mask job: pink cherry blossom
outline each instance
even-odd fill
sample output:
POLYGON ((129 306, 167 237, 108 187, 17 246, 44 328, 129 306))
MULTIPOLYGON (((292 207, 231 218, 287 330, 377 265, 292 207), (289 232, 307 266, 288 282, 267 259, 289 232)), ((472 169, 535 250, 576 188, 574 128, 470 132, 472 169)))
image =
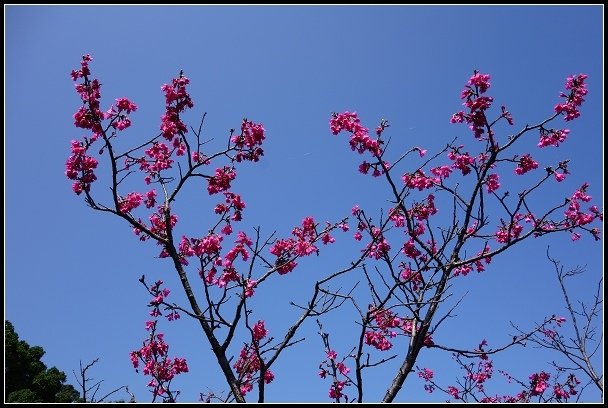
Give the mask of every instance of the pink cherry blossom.
POLYGON ((263 320, 259 320, 253 328, 253 337, 255 341, 259 341, 266 337, 268 333, 264 326, 264 322, 263 320))
POLYGON ((515 169, 515 173, 519 175, 525 174, 527 172, 531 170, 539 168, 538 167, 538 162, 534 161, 530 154, 527 154, 522 157, 521 158, 518 163, 518 167, 515 169))
POLYGON ((441 181, 437 178, 427 177, 423 170, 417 170, 414 174, 406 173, 401 177, 403 181, 406 186, 412 188, 416 188, 420 191, 434 187, 437 184, 441 181))
POLYGON ((585 82, 587 75, 583 74, 580 74, 576 76, 573 75, 568 77, 566 83, 566 89, 571 92, 567 94, 561 92, 560 96, 566 99, 564 103, 557 104, 555 107, 555 112, 559 114, 565 113, 564 121, 570 121, 579 117, 580 113, 579 108, 585 100, 583 97, 588 93, 585 82))
POLYGON ((433 378, 434 374, 435 373, 431 370, 427 368, 425 368, 419 371, 418 372, 418 376, 423 379, 423 380, 428 382, 429 381, 433 378))
POLYGON ((72 154, 68 159, 66 163, 66 169, 65 173, 68 178, 76 181, 73 185, 74 192, 79 195, 84 191, 90 191, 90 186, 97 178, 93 170, 97 168, 98 163, 96 159, 90 156, 86 155, 87 149, 83 144, 74 140, 71 142, 72 148, 72 154))
MULTIPOLYGON (((461 171, 463 175, 468 175, 471 171, 471 167, 475 162, 475 158, 471 157, 468 153, 460 154, 457 150, 453 150, 448 153, 448 158, 454 162, 451 167, 457 169, 461 171)), ((442 175, 445 175, 445 170, 442 170, 442 175)))
POLYGON ((119 208, 122 213, 128 213, 142 204, 143 196, 139 193, 133 192, 135 193, 129 193, 123 200, 119 202, 119 208))
POLYGON ((209 178, 208 179, 208 185, 207 189, 210 196, 211 195, 224 191, 228 190, 231 186, 231 182, 236 178, 236 170, 232 167, 225 166, 222 168, 217 168, 215 171, 215 175, 209 178))
POLYGON ((240 135, 235 135, 231 137, 231 143, 233 143, 237 153, 235 157, 236 162, 240 162, 244 160, 256 162, 263 156, 264 152, 261 146, 265 138, 265 130, 262 124, 256 124, 243 118, 240 135))
POLYGON ((530 378, 530 383, 531 395, 535 396, 536 395, 540 395, 544 393, 548 386, 548 381, 551 375, 547 373, 543 372, 530 375, 529 380, 530 378))
POLYGON ((542 147, 553 146, 558 147, 559 143, 563 143, 566 139, 570 131, 569 129, 547 131, 541 128, 540 135, 540 140, 537 147, 544 148, 542 147))
POLYGON ((447 391, 447 393, 451 395, 453 398, 457 400, 460 399, 459 395, 459 391, 456 387, 452 386, 448 386, 447 391))
POLYGON ((495 191, 500 188, 499 176, 496 174, 489 174, 486 178, 485 183, 488 193, 491 193, 495 191))

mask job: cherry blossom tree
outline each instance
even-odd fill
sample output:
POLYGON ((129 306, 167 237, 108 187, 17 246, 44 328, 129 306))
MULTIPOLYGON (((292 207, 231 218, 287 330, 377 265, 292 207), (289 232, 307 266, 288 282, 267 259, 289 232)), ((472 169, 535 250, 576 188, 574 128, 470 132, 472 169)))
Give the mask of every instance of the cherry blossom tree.
MULTIPOLYGON (((341 219, 323 223, 307 214, 289 236, 263 235, 260 228, 243 232, 237 227, 245 215, 246 202, 232 185, 244 162, 259 162, 264 156, 265 127, 245 118, 238 129, 231 129, 222 147, 214 151, 203 135, 205 114, 196 128, 185 125, 181 115, 195 105, 187 90, 190 80, 182 73, 161 87, 166 104, 158 134, 127 147, 121 135, 130 128, 138 105, 126 98, 119 98, 105 111, 101 104, 101 82, 90 73, 91 56, 84 55, 79 68, 71 73, 82 104, 74 115, 74 125, 90 133, 81 140, 73 140, 65 174, 73 181, 73 191, 92 209, 123 219, 139 240, 157 244, 160 258, 167 258, 178 277, 188 304, 170 301, 170 291, 160 279, 151 284, 144 274, 139 280, 150 295, 150 320, 146 322, 148 337, 130 355, 133 366, 148 377, 153 400, 176 401, 179 393, 171 381, 189 370, 185 358, 172 356, 160 327, 162 317, 171 322, 183 316, 197 321, 228 387, 227 395, 205 394, 201 399, 243 402, 255 387, 259 403, 265 401, 268 386, 275 379, 274 365, 282 354, 304 340, 297 332, 310 321, 316 321, 326 358, 319 362, 319 376, 328 382, 328 397, 334 402, 364 401, 365 380, 375 368, 392 360, 400 362, 398 369, 388 381, 383 402, 393 402, 412 373, 422 379, 428 392, 441 391, 449 398, 465 401, 565 401, 577 394, 580 382, 576 375, 586 375, 603 392, 602 377, 591 366, 586 346, 593 338, 586 328, 569 347, 558 333, 566 318, 552 314, 532 328, 516 328, 517 334, 501 345, 489 345, 486 340, 467 350, 434 341, 434 336, 452 316, 460 303, 449 303, 453 288, 461 285, 465 276, 490 268, 492 260, 525 241, 568 232, 574 242, 586 235, 599 241, 602 210, 592 203, 588 183, 539 203, 536 199, 550 183, 560 183, 569 175, 567 158, 541 164, 534 158, 536 149, 555 149, 566 143, 570 131, 559 124, 577 119, 587 91, 585 74, 569 76, 558 102, 545 118, 517 129, 506 105, 495 110, 489 75, 474 71, 460 95, 464 109, 453 114, 451 123, 467 125, 473 137, 446 142, 444 149, 432 153, 416 145, 402 152, 390 139, 390 123, 383 118, 372 133, 354 112, 333 113, 328 128, 333 135, 347 134, 350 149, 364 157, 357 171, 377 179, 388 191, 376 209, 355 207, 341 219), (293 305, 298 312, 287 331, 271 335, 273 316, 258 316, 256 290, 267 282, 297 271, 300 259, 330 250, 336 239, 353 239, 361 245, 357 253, 345 255, 345 267, 325 274, 311 288, 307 302, 293 305), (527 380, 517 380, 523 390, 515 396, 492 396, 483 387, 495 372, 491 356, 530 341, 568 355, 576 355, 579 373, 557 366, 558 376, 543 371, 533 372, 527 380), (196 185, 217 203, 197 235, 184 235, 179 228, 186 223, 175 211, 175 202, 187 186, 196 185), (436 384, 433 370, 416 364, 427 348, 447 351, 466 374, 454 384, 436 384), (359 334, 350 345, 335 345, 323 322, 323 317, 354 310, 359 334), (106 165, 110 191, 94 188, 101 159, 106 165), (508 173, 521 177, 523 187, 510 188, 502 183, 508 173), (243 344, 237 356, 230 351, 243 344), (393 347, 398 340, 404 347, 393 347)), ((594 317, 599 313, 601 301, 599 289, 592 308, 582 312, 594 317)), ((565 301, 575 320, 574 309, 564 289, 565 301)), ((560 285, 570 275, 557 272, 560 285)))

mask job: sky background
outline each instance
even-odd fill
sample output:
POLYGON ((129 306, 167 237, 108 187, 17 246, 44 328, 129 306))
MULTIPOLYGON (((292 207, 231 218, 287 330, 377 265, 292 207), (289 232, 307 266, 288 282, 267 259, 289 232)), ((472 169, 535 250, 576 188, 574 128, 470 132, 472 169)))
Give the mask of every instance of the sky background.
MULTIPOLYGON (((435 152, 457 136, 464 145, 474 142, 466 126, 449 124, 450 115, 461 109, 460 92, 475 68, 492 76, 490 94, 513 113, 517 129, 549 117, 569 74, 587 73, 589 93, 579 120, 566 124, 572 135, 560 149, 533 150, 534 156, 554 162, 569 158, 571 175, 562 184, 553 183, 538 200, 542 203, 559 202, 587 180, 596 203, 603 207, 603 8, 599 6, 573 7, 450 7, 444 6, 328 7, 151 7, 5 6, 5 317, 13 323, 20 338, 46 349, 45 363, 71 374, 79 363, 101 358, 91 375, 104 381, 103 391, 127 384, 141 402, 150 400, 144 376, 135 373, 127 355, 144 341, 149 297, 137 279, 144 273, 150 281, 162 278, 173 291, 169 301, 185 302, 170 264, 157 258, 157 246, 137 240, 123 221, 91 210, 74 194, 64 173, 71 140, 87 135, 73 126, 72 115, 81 103, 69 75, 85 52, 93 55, 92 74, 102 81, 102 107, 106 108, 118 97, 128 97, 138 105, 132 127, 120 136, 134 145, 157 133, 165 101, 159 87, 184 70, 195 106, 184 118, 193 125, 207 112, 204 132, 222 147, 229 128, 238 128, 243 117, 263 123, 267 131, 266 154, 259 164, 242 166, 233 188, 247 202, 242 229, 262 225, 262 232, 285 235, 307 215, 332 222, 348 215, 354 203, 370 210, 387 206, 385 185, 356 171, 362 158, 349 150, 346 135, 332 137, 328 124, 331 113, 355 109, 370 130, 384 118, 389 119, 393 158, 415 145, 435 152)), ((458 314, 434 337, 438 342, 473 348, 485 337, 494 346, 510 340, 509 321, 527 327, 551 314, 565 314, 554 274, 544 255, 547 245, 566 266, 587 265, 587 273, 572 283, 573 296, 587 301, 603 270, 603 245, 587 237, 573 244, 567 233, 532 241, 493 261, 484 274, 473 273, 459 281, 458 293, 469 292, 458 314)), ((322 257, 303 260, 297 270, 256 292, 256 317, 265 319, 271 335, 279 336, 299 314, 288 302, 304 301, 311 291, 309 283, 358 255, 350 233, 338 234, 335 248, 322 248, 322 257)), ((276 381, 267 388, 267 402, 326 401, 329 382, 315 376, 324 353, 312 319, 301 333, 308 340, 285 353, 275 367, 276 381)), ((171 354, 187 358, 191 373, 178 376, 173 385, 182 391, 179 401, 196 401, 200 392, 226 390, 195 321, 184 318, 174 323, 161 322, 171 354)), ((191 193, 177 205, 182 231, 205 233, 215 199, 191 193)), ((526 379, 530 373, 547 369, 552 357, 528 347, 495 359, 495 366, 526 379)), ((461 373, 448 354, 423 350, 417 365, 435 370, 439 384, 450 386, 461 373)), ((324 323, 338 354, 349 353, 355 328, 349 316, 328 318, 324 323)), ((395 363, 368 372, 366 401, 380 400, 393 376, 395 363)), ((397 401, 447 400, 446 395, 425 393, 421 379, 410 377, 397 401)), ((500 394, 518 392, 497 374, 488 392, 500 394)), ((586 400, 598 401, 598 393, 590 388, 586 400)), ((93 188, 103 193, 102 177, 93 188)), ((595 362, 603 369, 601 355, 595 362)))

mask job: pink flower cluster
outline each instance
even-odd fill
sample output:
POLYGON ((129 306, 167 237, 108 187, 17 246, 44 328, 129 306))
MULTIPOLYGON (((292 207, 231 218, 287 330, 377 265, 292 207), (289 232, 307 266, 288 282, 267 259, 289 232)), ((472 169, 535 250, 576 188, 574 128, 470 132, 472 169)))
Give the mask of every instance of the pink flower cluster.
POLYGON ((389 168, 391 164, 385 161, 373 163, 369 163, 365 161, 360 164, 358 169, 360 173, 364 174, 368 174, 371 168, 373 169, 372 174, 373 177, 378 177, 385 173, 384 168, 389 168))
POLYGON ((435 178, 426 176, 423 170, 419 169, 412 174, 406 173, 401 177, 405 185, 410 188, 416 188, 420 191, 431 188, 437 184, 441 182, 440 178, 435 178))
MULTIPOLYGON (((278 272, 282 275, 291 272, 297 266, 296 257, 308 256, 314 253, 318 253, 318 249, 314 244, 319 237, 316 227, 316 223, 312 217, 306 217, 302 222, 302 227, 296 227, 291 231, 294 238, 280 239, 270 248, 270 252, 277 257, 275 264, 278 272)), ((324 243, 329 243, 334 242, 330 235, 326 240, 328 232, 324 232, 322 238, 324 243)))
POLYGON ((567 400, 571 396, 577 395, 576 387, 581 383, 574 374, 569 374, 569 375, 564 385, 556 384, 554 386, 553 393, 554 397, 558 400, 567 400), (566 392, 566 386, 568 389, 566 392))
MULTIPOLYGON (((568 208, 564 214, 566 218, 566 227, 572 227, 572 228, 589 224, 597 218, 598 219, 603 220, 603 213, 594 205, 589 208, 589 212, 581 211, 581 202, 588 202, 591 200, 591 196, 586 193, 587 188, 589 187, 589 183, 585 183, 570 197, 568 208)), ((593 234, 596 238, 599 238, 599 230, 593 234)), ((575 239, 573 236, 573 240, 577 240, 580 236, 580 235, 575 239)))
POLYGON ((127 98, 120 98, 116 100, 116 105, 112 105, 108 111, 106 112, 105 117, 111 121, 111 126, 120 131, 121 131, 131 126, 131 119, 126 115, 137 110, 137 106, 127 98))
POLYGON ((72 70, 71 75, 73 80, 76 81, 80 78, 83 78, 83 82, 76 84, 76 91, 80 96, 83 104, 74 115, 75 126, 81 128, 93 130, 92 142, 100 137, 104 132, 101 122, 105 119, 110 119, 110 125, 116 130, 121 131, 127 128, 131 125, 131 120, 127 115, 137 110, 137 106, 127 98, 122 98, 116 99, 116 105, 112 105, 105 113, 100 110, 100 100, 101 95, 100 91, 101 85, 97 79, 89 80, 90 70, 88 64, 93 59, 88 54, 83 57, 80 70, 72 70))
POLYGON ((230 235, 232 232, 232 227, 230 222, 233 221, 238 222, 242 220, 242 212, 247 205, 241 200, 241 196, 237 194, 230 192, 225 192, 224 195, 226 204, 220 203, 215 206, 214 212, 217 214, 221 214, 223 219, 225 220, 225 225, 221 231, 225 235, 230 235), (232 215, 229 215, 231 209, 233 210, 232 215))
POLYGON ((395 227, 403 227, 406 225, 405 221, 405 217, 401 207, 397 207, 395 208, 391 208, 389 211, 389 219, 393 222, 395 227))
POLYGON ((548 381, 551 375, 543 371, 540 373, 536 373, 529 376, 530 382, 530 393, 534 396, 543 394, 548 386, 548 381))
MULTIPOLYGON (((475 261, 475 266, 477 270, 478 273, 482 272, 485 270, 485 266, 483 264, 481 259, 475 261)), ((477 256, 482 256, 488 254, 490 251, 490 247, 486 244, 483 250, 482 250, 475 255, 477 256)), ((492 260, 492 256, 486 256, 482 259, 485 263, 486 264, 490 264, 492 260)))
POLYGON ((433 379, 434 373, 433 371, 427 368, 425 368, 419 371, 418 372, 418 376, 421 378, 426 382, 427 382, 433 379))
POLYGON ((442 178, 443 179, 448 178, 450 174, 452 171, 450 167, 445 165, 444 166, 434 167, 436 168, 431 168, 431 173, 439 178, 439 182, 437 182, 438 185, 442 178))
MULTIPOLYGON (((370 315, 374 320, 373 330, 369 330, 365 332, 364 339, 365 343, 374 347, 379 350, 384 351, 391 349, 392 345, 388 338, 395 338, 399 333, 394 329, 400 329, 404 335, 411 336, 414 330, 414 320, 412 319, 398 317, 394 312, 382 308, 376 309, 370 305, 370 315)), ((434 343, 431 335, 427 333, 423 344, 428 347, 432 346, 434 343)))
POLYGON ((376 131, 378 138, 374 139, 369 136, 369 130, 360 124, 360 120, 356 112, 352 113, 347 111, 343 113, 333 113, 330 122, 330 129, 335 136, 343 130, 352 134, 349 143, 352 150, 356 151, 360 154, 367 152, 371 153, 378 161, 374 163, 369 163, 365 161, 359 165, 359 173, 368 174, 369 170, 373 168, 372 176, 377 177, 384 174, 384 168, 390 167, 390 163, 380 160, 383 152, 381 146, 383 142, 380 139, 381 135, 385 128, 389 127, 387 120, 382 120, 376 131))
POLYGON ((543 148, 549 146, 553 146, 558 147, 559 143, 563 143, 566 139, 570 131, 569 129, 555 130, 548 131, 541 127, 540 134, 540 140, 537 147, 543 148))
MULTIPOLYGON (((71 77, 75 82, 81 77, 83 82, 76 84, 76 91, 84 104, 74 113, 74 125, 79 128, 88 129, 93 133, 88 140, 85 136, 84 142, 72 141, 72 153, 66 163, 66 176, 72 180, 76 180, 72 187, 73 191, 79 195, 84 191, 89 192, 91 183, 95 181, 96 177, 93 171, 97 166, 97 160, 90 156, 86 155, 87 151, 91 144, 104 134, 102 123, 105 118, 110 118, 113 114, 101 112, 100 101, 101 95, 100 91, 101 85, 97 79, 90 80, 89 62, 93 60, 89 54, 82 56, 81 69, 71 71, 71 77)), ((120 106, 129 108, 120 110, 121 117, 128 122, 128 118, 124 119, 123 111, 129 113, 138 107, 124 97, 116 101, 120 102, 120 106)), ((113 116, 112 121, 117 118, 113 116)))
MULTIPOLYGON (((255 374, 261 371, 264 363, 260 356, 259 343, 267 336, 268 332, 265 328, 263 320, 259 320, 252 329, 252 340, 251 344, 246 344, 241 350, 239 358, 233 366, 239 375, 238 379, 241 383, 240 388, 241 392, 245 394, 252 390, 255 374)), ((264 370, 264 381, 267 385, 274 380, 274 374, 269 370, 264 370)))
POLYGON ((448 386, 447 389, 447 393, 451 395, 453 398, 457 400, 460 399, 459 394, 459 389, 453 386, 448 386))
POLYGON ((376 157, 380 157, 382 153, 379 140, 371 138, 368 133, 368 129, 362 126, 359 118, 356 112, 350 113, 348 111, 340 114, 336 113, 332 114, 332 118, 330 120, 330 129, 335 136, 343 130, 352 134, 351 138, 349 142, 352 150, 362 154, 366 151, 368 151, 376 157))
MULTIPOLYGON (((387 256, 391 248, 390 244, 388 242, 383 235, 381 230, 376 227, 371 227, 371 233, 372 241, 360 252, 367 252, 367 257, 372 258, 377 260, 387 256)), ((358 228, 361 232, 364 228, 364 224, 360 223, 358 228)))
POLYGON ((423 221, 428 219, 431 215, 435 215, 438 211, 436 207, 434 201, 435 197, 433 194, 429 194, 426 199, 422 202, 418 202, 414 203, 412 207, 408 212, 408 216, 409 216, 419 221, 423 221))
POLYGON ((488 193, 492 193, 500 188, 499 176, 496 174, 490 174, 486 177, 485 181, 485 185, 487 189, 488 193))
POLYGON ((75 181, 72 186, 74 192, 79 195, 84 191, 90 191, 90 186, 97 178, 94 173, 94 169, 97 168, 98 163, 95 158, 86 155, 87 148, 80 142, 74 140, 71 142, 72 146, 72 153, 69 157, 66 163, 66 169, 65 173, 68 178, 75 181))
MULTIPOLYGON (((130 359, 135 369, 138 370, 140 363, 143 363, 143 374, 151 376, 152 378, 147 385, 150 387, 154 397, 161 396, 167 401, 174 402, 174 397, 169 388, 172 380, 176 375, 183 373, 188 372, 188 367, 185 359, 177 357, 173 359, 169 358, 168 353, 169 347, 164 340, 164 334, 156 332, 158 320, 146 321, 146 330, 149 331, 149 338, 145 340, 141 348, 130 353, 130 359)), ((159 280, 149 289, 150 293, 153 297, 149 304, 152 308, 149 315, 156 317, 162 315, 160 308, 165 298, 170 294, 168 288, 160 289, 163 282, 159 280)), ((166 316, 168 320, 175 320, 180 318, 179 314, 174 310, 166 316)))
POLYGON ((353 383, 348 376, 350 369, 344 363, 344 362, 348 356, 341 359, 341 361, 337 361, 339 355, 333 350, 327 350, 327 358, 320 363, 318 375, 322 378, 325 379, 329 374, 333 381, 329 389, 328 395, 332 399, 338 402, 344 397, 347 403, 348 401, 348 396, 342 392, 345 386, 349 386, 353 383))
POLYGON ((180 256, 186 257, 193 256, 197 256, 203 265, 213 264, 206 274, 201 270, 200 275, 208 285, 215 285, 221 288, 225 287, 232 282, 237 282, 243 289, 244 296, 249 297, 253 296, 257 281, 250 279, 246 279, 239 274, 234 266, 234 263, 240 255, 242 261, 247 261, 250 255, 247 248, 250 248, 253 243, 249 237, 243 232, 239 231, 235 243, 236 245, 229 250, 223 258, 220 256, 222 236, 217 234, 210 234, 206 237, 202 239, 188 239, 183 236, 180 246, 180 256), (221 277, 216 278, 217 271, 216 267, 223 267, 221 277))
POLYGON ((414 271, 408 266, 401 262, 400 266, 401 270, 400 274, 400 278, 407 282, 413 291, 416 292, 420 289, 422 282, 422 274, 418 271, 414 271))
MULTIPOLYGON (((424 380, 426 382, 432 381, 434 375, 433 371, 427 368, 418 371, 418 376, 424 380)), ((432 383, 430 384, 425 384, 424 387, 427 392, 432 393, 434 392, 435 388, 435 387, 432 383)))
POLYGON ((217 168, 215 171, 215 175, 208 178, 208 185, 207 189, 210 196, 211 195, 224 191, 226 191, 231 187, 231 183, 236 177, 236 171, 234 167, 225 166, 222 168, 217 168))
POLYGON ((416 244, 413 238, 411 238, 406 242, 404 244, 402 250, 401 250, 403 254, 407 256, 408 258, 415 259, 421 255, 421 251, 420 250, 416 248, 416 244))
MULTIPOLYGON (((488 125, 487 120, 485 115, 485 111, 490 108, 494 98, 487 96, 481 96, 490 88, 490 76, 474 71, 473 75, 469 80, 461 94, 461 98, 466 101, 462 104, 469 109, 469 113, 465 113, 464 111, 460 111, 454 114, 451 119, 451 123, 461 123, 465 122, 469 124, 469 128, 473 131, 475 138, 480 139, 485 132, 485 129, 488 125)), ((512 119, 508 113, 503 109, 503 117, 512 124, 512 119)))
POLYGON ((221 244, 223 237, 217 234, 209 233, 208 235, 200 239, 194 238, 189 239, 184 235, 179 245, 179 251, 180 257, 186 258, 189 257, 196 256, 200 258, 206 258, 210 260, 214 260, 216 264, 221 265, 221 258, 218 256, 222 247, 221 244))
POLYGON ((389 310, 381 309, 376 309, 371 312, 369 316, 373 317, 376 324, 376 328, 377 329, 365 332, 365 343, 374 347, 381 351, 385 351, 391 348, 393 344, 387 339, 397 337, 397 332, 392 330, 401 326, 402 320, 394 313, 389 310))
POLYGON ((520 158, 517 168, 514 170, 517 175, 521 175, 531 170, 539 168, 538 167, 538 163, 532 158, 530 154, 526 154, 520 158))
MULTIPOLYGON (((159 307, 163 304, 165 298, 169 296, 170 292, 168 288, 161 289, 161 285, 163 284, 163 280, 158 280, 149 290, 153 297, 148 306, 153 307, 149 314, 154 317, 162 316, 163 315, 159 307)), ((146 327, 149 331, 149 326, 154 322, 148 322, 146 327)))
POLYGON ((167 84, 162 85, 161 88, 165 96, 165 101, 166 109, 165 113, 161 118, 161 123, 160 127, 163 137, 172 142, 174 137, 179 134, 184 134, 188 132, 186 125, 182 122, 179 115, 188 108, 193 108, 193 102, 185 87, 189 84, 190 80, 181 73, 178 77, 173 79, 171 85, 167 84))
POLYGON ((88 66, 88 62, 92 61, 92 57, 88 54, 84 55, 83 55, 81 63, 81 69, 77 70, 72 70, 70 75, 71 75, 73 81, 77 81, 79 77, 80 78, 84 78, 90 75, 90 70, 88 66))
POLYGON ((488 359, 487 355, 482 354, 478 363, 475 371, 468 371, 467 376, 470 379, 480 392, 484 392, 484 384, 487 380, 491 378, 493 374, 493 362, 488 359))
POLYGON ((457 169, 461 171, 463 175, 468 175, 471 171, 471 167, 475 162, 475 158, 470 156, 468 152, 460 155, 459 149, 463 147, 462 145, 455 149, 454 149, 448 153, 448 158, 454 162, 451 167, 457 169))
MULTIPOLYGON (((479 358, 480 360, 475 369, 473 364, 464 366, 467 372, 466 379, 471 382, 471 388, 463 390, 463 394, 467 393, 472 395, 472 386, 485 396, 479 399, 479 402, 486 403, 507 403, 530 402, 532 397, 537 396, 541 396, 543 402, 551 402, 552 400, 563 401, 578 393, 576 389, 580 382, 574 374, 569 374, 566 380, 561 384, 556 381, 553 386, 553 393, 547 397, 543 395, 550 386, 549 381, 551 375, 543 371, 539 373, 535 373, 529 376, 530 381, 526 389, 518 393, 514 396, 505 395, 501 396, 488 396, 484 388, 484 384, 493 376, 493 363, 484 352, 483 347, 487 345, 487 341, 483 340, 475 351, 480 352, 479 358)), ((448 386, 445 392, 449 394, 455 399, 461 398, 459 389, 453 386, 448 386)), ((419 371, 418 375, 426 381, 432 381, 433 373, 426 370, 419 371)), ((513 379, 511 375, 503 371, 498 371, 506 377, 509 383, 512 383, 513 379)), ((563 322, 562 318, 555 318, 556 322, 558 321, 563 322)), ((516 381, 521 385, 526 386, 522 381, 516 381)))
POLYGON ((134 209, 141 205, 143 198, 142 194, 135 192, 129 193, 126 197, 119 202, 119 208, 120 212, 124 213, 128 213, 134 209))
POLYGON ((521 220, 525 218, 520 214, 515 214, 513 222, 508 224, 508 225, 501 219, 502 226, 496 234, 496 241, 500 243, 509 243, 511 240, 519 238, 520 235, 523 230, 523 226, 519 224, 520 219, 521 220))
POLYGON ((585 82, 587 75, 583 74, 581 74, 574 76, 568 76, 566 83, 566 90, 570 91, 569 94, 561 93, 559 95, 567 100, 563 103, 555 105, 555 112, 559 114, 565 113, 565 121, 569 121, 578 118, 580 114, 579 108, 584 101, 584 97, 588 92, 585 82))
POLYGON ((146 197, 144 201, 146 208, 151 208, 155 206, 156 204, 156 196, 157 194, 155 189, 153 189, 147 192, 146 193, 146 197))
POLYGON ((497 396, 491 397, 487 396, 479 401, 483 403, 504 403, 531 402, 531 397, 538 396, 542 396, 544 402, 552 402, 553 399, 558 402, 562 402, 577 394, 576 387, 581 383, 574 374, 569 374, 565 382, 561 384, 557 382, 553 385, 553 391, 551 395, 543 395, 550 387, 549 383, 550 375, 544 371, 539 373, 535 373, 529 376, 530 383, 527 389, 518 393, 514 396, 504 395, 506 396, 497 396))
POLYGON ((172 167, 173 160, 171 158, 172 153, 169 148, 165 143, 154 142, 151 147, 145 150, 145 156, 134 161, 140 166, 139 169, 145 173, 147 173, 145 180, 146 184, 150 184, 153 179, 160 177, 160 173, 162 170, 166 170, 172 167))
POLYGON ((89 63, 93 59, 88 53, 82 57, 81 66, 80 70, 72 70, 71 75, 73 81, 77 81, 80 77, 84 81, 76 85, 76 91, 80 96, 83 104, 74 115, 74 123, 76 127, 93 130, 93 135, 92 140, 98 139, 103 132, 101 121, 107 116, 101 111, 99 100, 101 96, 100 90, 101 85, 97 79, 89 80, 90 71, 89 63))
POLYGON ((231 268, 233 265, 233 263, 237 258, 240 255, 243 261, 247 261, 249 258, 249 253, 246 248, 246 244, 251 245, 252 241, 243 232, 239 232, 239 237, 236 242, 236 245, 227 252, 223 260, 223 268, 231 268))
MULTIPOLYGON (((165 210, 163 206, 158 206, 156 212, 149 216, 150 224, 150 231, 158 236, 162 238, 167 238, 167 225, 166 221, 165 210)), ((141 241, 144 241, 151 237, 144 233, 139 229, 134 227, 133 232, 139 237, 141 241)), ((175 214, 171 214, 169 218, 169 224, 172 229, 175 226, 178 220, 177 216, 175 214)), ((167 257, 168 254, 164 248, 159 257, 167 257)), ((149 201, 148 204, 152 204, 149 201)))
POLYGON ((189 371, 186 360, 183 358, 176 357, 172 359, 168 357, 168 346, 164 340, 164 335, 161 333, 155 334, 155 324, 151 333, 149 339, 145 340, 143 346, 138 350, 130 353, 130 359, 135 369, 138 369, 140 361, 143 363, 143 374, 151 376, 152 378, 147 385, 151 390, 154 396, 165 396, 169 391, 170 383, 175 376, 189 371))
POLYGON ((242 160, 257 162, 264 153, 264 152, 261 146, 265 138, 265 130, 262 124, 256 124, 244 118, 241 127, 241 134, 232 136, 231 140, 237 152, 235 159, 238 162, 244 161, 242 160))

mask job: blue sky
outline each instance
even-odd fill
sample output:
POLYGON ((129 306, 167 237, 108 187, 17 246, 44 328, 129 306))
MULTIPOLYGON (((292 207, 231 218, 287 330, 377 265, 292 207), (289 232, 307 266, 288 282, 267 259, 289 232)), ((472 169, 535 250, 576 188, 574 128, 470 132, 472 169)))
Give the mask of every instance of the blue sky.
MULTIPOLYGON (((46 350, 45 362, 70 373, 79 363, 101 357, 93 375, 109 388, 127 384, 141 401, 148 401, 144 377, 135 373, 127 356, 144 340, 148 296, 137 280, 143 273, 151 279, 163 279, 173 290, 173 302, 185 301, 169 263, 156 259, 157 246, 140 243, 122 221, 90 210, 72 191, 64 172, 70 141, 85 135, 73 126, 72 115, 80 104, 69 75, 85 52, 93 55, 92 73, 102 81, 102 107, 119 97, 128 97, 140 107, 131 117, 135 125, 124 134, 134 145, 157 133, 164 102, 159 87, 184 69, 196 107, 185 117, 193 125, 207 111, 205 132, 219 141, 245 117, 264 124, 267 131, 266 155, 258 165, 243 165, 234 188, 248 202, 242 229, 260 225, 263 231, 285 235, 308 214, 321 221, 341 219, 355 203, 367 208, 387 207, 384 185, 356 171, 361 158, 349 150, 346 136, 332 137, 328 124, 330 113, 356 109, 366 126, 373 129, 383 117, 391 121, 393 157, 415 145, 435 152, 455 137, 469 145, 472 137, 465 126, 450 125, 449 117, 460 108, 459 93, 474 69, 492 75, 491 95, 512 112, 518 129, 549 116, 569 74, 588 73, 589 93, 580 119, 568 124, 572 135, 562 147, 538 155, 553 160, 571 159, 571 175, 563 184, 551 186, 541 200, 569 195, 586 180, 597 204, 603 204, 603 9, 599 6, 573 7, 449 7, 445 6, 209 7, 139 7, 9 6, 5 8, 5 318, 12 321, 21 338, 46 350)), ((457 317, 436 339, 470 348, 486 337, 494 345, 508 339, 510 321, 526 326, 552 313, 564 314, 553 273, 543 254, 547 245, 568 266, 587 265, 588 272, 573 283, 573 294, 587 298, 603 271, 602 244, 586 238, 573 244, 568 233, 534 241, 494 260, 485 273, 464 277, 458 290, 469 293, 457 317)), ((299 269, 256 293, 256 311, 276 337, 298 314, 288 303, 308 297, 310 280, 347 262, 352 238, 338 234, 336 248, 302 262, 299 269)), ((326 401, 329 384, 315 376, 324 354, 313 320, 302 331, 308 342, 290 349, 276 368, 277 379, 267 390, 268 401, 326 401)), ((182 392, 181 401, 196 401, 199 392, 226 390, 195 322, 184 318, 175 323, 162 323, 173 354, 186 357, 192 371, 173 382, 182 392)), ((551 357, 529 348, 495 360, 495 365, 524 377, 545 368, 551 357)), ((200 220, 202 228, 183 222, 186 231, 206 231, 205 217, 215 201, 202 196, 177 203, 182 219, 200 220)), ((433 351, 422 355, 417 365, 441 372, 440 383, 450 385, 459 373, 449 355, 433 351)), ((324 323, 339 353, 349 352, 354 327, 350 319, 332 317, 324 323)), ((380 400, 396 368, 394 364, 375 370, 368 380, 367 401, 380 400)), ((446 397, 424 393, 421 380, 411 377, 398 401, 432 401, 446 397)), ((492 390, 499 394, 513 391, 498 377, 492 390)), ((590 390, 588 400, 597 400, 597 394, 590 390)))

